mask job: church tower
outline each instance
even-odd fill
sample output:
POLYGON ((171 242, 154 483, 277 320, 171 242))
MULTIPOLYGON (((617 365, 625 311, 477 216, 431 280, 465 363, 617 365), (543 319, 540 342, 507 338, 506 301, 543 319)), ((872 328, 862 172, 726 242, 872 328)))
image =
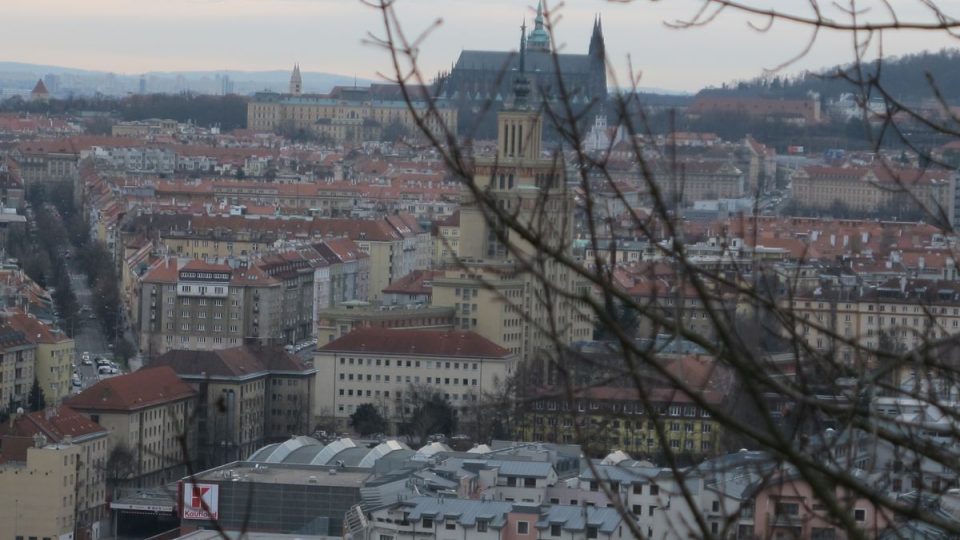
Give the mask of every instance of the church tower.
POLYGON ((527 41, 527 46, 531 51, 550 52, 550 37, 544 26, 544 22, 543 5, 542 0, 539 0, 538 5, 534 28, 530 34, 527 41))
POLYGON ((605 46, 602 28, 602 23, 599 14, 595 20, 588 51, 590 70, 590 93, 595 101, 599 101, 601 105, 605 104, 607 97, 607 75, 605 57, 605 46))
POLYGON ((512 97, 497 116, 497 149, 494 155, 475 159, 471 184, 462 187, 460 199, 459 261, 444 270, 444 275, 433 280, 432 305, 455 308, 455 328, 474 331, 514 353, 520 361, 542 360, 544 352, 551 350, 552 338, 547 329, 555 329, 564 344, 590 338, 592 328, 581 307, 564 298, 551 297, 546 290, 544 280, 564 291, 579 292, 586 287, 573 271, 543 255, 544 247, 572 255, 574 199, 564 182, 564 165, 561 153, 545 157, 542 146, 542 112, 539 99, 531 99, 531 84, 526 71, 527 37, 525 24, 521 29, 519 64, 512 82, 512 97), (508 216, 540 241, 533 243, 505 225, 498 213, 508 216))
POLYGON ((293 71, 291 75, 289 86, 289 94, 296 96, 301 95, 302 91, 302 80, 299 65, 295 64, 293 71))

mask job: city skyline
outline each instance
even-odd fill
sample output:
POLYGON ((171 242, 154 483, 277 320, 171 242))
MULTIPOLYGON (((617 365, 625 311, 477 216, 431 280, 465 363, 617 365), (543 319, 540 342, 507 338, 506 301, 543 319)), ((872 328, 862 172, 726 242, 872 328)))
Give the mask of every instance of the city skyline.
MULTIPOLYGON (((158 71, 229 70, 249 71, 287 69, 297 62, 304 71, 324 72, 375 80, 390 67, 385 51, 369 43, 369 34, 382 34, 379 13, 358 1, 248 0, 176 0, 146 4, 124 0, 93 0, 81 9, 64 0, 44 0, 37 2, 18 2, 8 8, 9 31, 0 37, 0 47, 11 55, 4 60, 133 74, 158 71)), ((664 24, 694 15, 698 2, 642 3, 621 4, 597 0, 587 0, 558 8, 557 38, 562 52, 584 53, 595 15, 602 17, 609 62, 616 75, 609 84, 626 87, 628 65, 642 74, 638 86, 689 92, 759 75, 786 62, 803 50, 810 36, 807 29, 777 23, 768 34, 751 30, 745 17, 727 13, 703 28, 680 30, 664 24)), ((459 0, 440 4, 423 0, 411 0, 397 4, 398 15, 411 36, 440 18, 443 22, 422 45, 421 65, 428 78, 452 65, 463 49, 515 50, 522 19, 532 19, 535 2, 524 0, 494 0, 480 4, 459 0)), ((785 76, 847 62, 851 59, 849 37, 824 32, 805 57, 781 71, 785 76)), ((895 55, 956 45, 956 40, 940 34, 901 32, 883 37, 884 55, 895 55)), ((918 7, 904 6, 899 14, 905 19, 930 20, 918 7)), ((751 20, 757 26, 764 26, 765 20, 751 20)), ((797 1, 777 5, 798 6, 797 1)))

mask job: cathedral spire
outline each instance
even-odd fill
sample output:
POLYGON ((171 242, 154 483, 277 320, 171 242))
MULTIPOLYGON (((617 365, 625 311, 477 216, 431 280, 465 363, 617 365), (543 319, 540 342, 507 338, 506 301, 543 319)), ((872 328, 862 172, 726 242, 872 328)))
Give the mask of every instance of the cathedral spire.
POLYGON ((595 18, 595 20, 589 46, 588 54, 595 59, 599 60, 603 60, 605 53, 605 47, 602 26, 601 16, 598 14, 595 18))
POLYGON ((295 64, 291 76, 289 86, 289 93, 293 95, 300 95, 302 92, 302 79, 300 71, 299 64, 295 64))
POLYGON ((550 52, 550 38, 544 26, 544 21, 543 0, 538 2, 534 28, 530 34, 528 40, 528 46, 533 50, 546 52, 550 52))

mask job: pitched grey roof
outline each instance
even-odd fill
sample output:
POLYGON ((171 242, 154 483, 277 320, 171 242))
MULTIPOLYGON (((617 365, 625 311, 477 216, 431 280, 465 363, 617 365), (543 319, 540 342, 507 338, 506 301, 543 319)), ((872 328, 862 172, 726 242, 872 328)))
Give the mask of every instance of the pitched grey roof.
MULTIPOLYGON (((519 60, 519 55, 511 52, 493 51, 463 50, 454 69, 487 70, 498 72, 506 67, 505 77, 512 71, 518 68, 519 60)), ((527 72, 540 72, 553 73, 555 65, 552 55, 546 52, 527 50, 525 62, 527 72)), ((568 74, 578 72, 590 72, 590 56, 585 54, 558 54, 557 58, 562 72, 568 74)))
POLYGON ((544 529, 554 525, 561 525, 564 530, 577 531, 584 531, 587 526, 597 527, 599 531, 608 534, 613 532, 621 525, 622 517, 615 508, 600 508, 589 506, 584 507, 564 505, 554 505, 547 508, 535 526, 540 529, 544 529))
POLYGON ((409 519, 416 521, 424 517, 432 518, 436 521, 455 519, 459 525, 467 527, 474 527, 478 519, 487 521, 489 526, 493 528, 501 528, 505 523, 505 517, 512 509, 512 504, 506 502, 430 497, 416 497, 406 502, 413 507, 409 510, 409 519))
POLYGON ((547 478, 553 468, 551 464, 546 462, 517 461, 507 460, 501 461, 497 460, 493 460, 486 462, 491 466, 499 467, 499 474, 503 476, 507 476, 531 478, 547 478))

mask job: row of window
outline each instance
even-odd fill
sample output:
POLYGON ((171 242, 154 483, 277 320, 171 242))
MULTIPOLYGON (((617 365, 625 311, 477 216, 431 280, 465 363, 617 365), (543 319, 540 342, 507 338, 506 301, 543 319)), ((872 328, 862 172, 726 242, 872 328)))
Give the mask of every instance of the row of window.
MULTIPOLYGON (((350 357, 348 358, 340 357, 339 365, 348 365, 386 367, 391 367, 391 359, 355 358, 350 357)), ((479 370, 479 363, 440 361, 425 361, 425 367, 428 369, 464 369, 479 370)), ((411 367, 420 368, 424 362, 417 360, 395 360, 393 364, 396 367, 411 367)))

